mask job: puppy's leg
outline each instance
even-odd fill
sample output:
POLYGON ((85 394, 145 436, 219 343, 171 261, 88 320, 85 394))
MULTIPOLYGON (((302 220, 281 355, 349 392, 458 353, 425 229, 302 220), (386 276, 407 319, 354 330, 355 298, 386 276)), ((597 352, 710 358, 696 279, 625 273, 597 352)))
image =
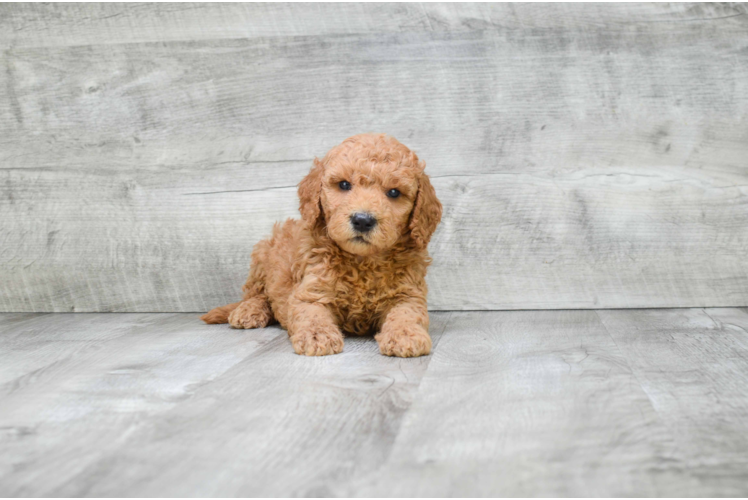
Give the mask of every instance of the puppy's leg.
POLYGON ((380 331, 375 337, 380 347, 380 351, 383 355, 402 357, 416 357, 429 354, 432 344, 428 331, 429 321, 425 301, 414 299, 396 304, 387 314, 380 331))
POLYGON ((299 354, 310 356, 317 356, 341 353, 344 346, 343 335, 331 312, 324 304, 305 302, 292 298, 289 305, 289 336, 295 352, 299 354))
POLYGON ((212 309, 200 318, 208 324, 228 323, 234 328, 260 328, 266 326, 274 321, 273 314, 269 304, 265 289, 265 264, 272 244, 271 240, 266 239, 256 243, 251 256, 251 264, 249 274, 245 284, 242 288, 244 296, 242 301, 212 309))
POLYGON ((240 305, 240 302, 236 302, 238 303, 229 304, 225 306, 217 307, 211 310, 199 318, 208 324, 220 324, 228 322, 228 318, 230 314, 234 309, 240 305))
POLYGON ((231 312, 228 318, 228 322, 232 328, 243 329, 263 328, 274 321, 273 313, 267 298, 264 294, 258 294, 243 301, 231 312))
POLYGON ((228 317, 228 322, 232 328, 245 329, 262 328, 275 321, 265 286, 267 280, 266 269, 268 265, 268 256, 272 249, 273 242, 275 238, 275 229, 274 236, 269 239, 262 240, 255 245, 251 257, 250 271, 246 282, 242 289, 244 293, 243 299, 228 317))

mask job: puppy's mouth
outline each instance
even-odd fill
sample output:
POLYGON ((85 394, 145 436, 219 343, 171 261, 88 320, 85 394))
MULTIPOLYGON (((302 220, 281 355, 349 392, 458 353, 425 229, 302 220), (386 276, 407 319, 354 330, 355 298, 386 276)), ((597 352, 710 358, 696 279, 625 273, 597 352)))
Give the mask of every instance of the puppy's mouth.
POLYGON ((361 236, 357 236, 351 239, 351 241, 352 241, 365 244, 369 244, 369 243, 366 239, 361 236))

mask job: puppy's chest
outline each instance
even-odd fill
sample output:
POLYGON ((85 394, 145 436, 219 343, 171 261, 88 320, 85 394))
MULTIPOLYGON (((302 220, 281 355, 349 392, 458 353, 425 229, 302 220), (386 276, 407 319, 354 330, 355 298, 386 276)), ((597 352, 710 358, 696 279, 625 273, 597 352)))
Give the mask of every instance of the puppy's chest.
POLYGON ((401 287, 402 279, 402 273, 395 269, 372 268, 366 269, 354 269, 349 272, 339 275, 335 283, 335 296, 333 304, 341 321, 341 327, 346 332, 360 335, 372 333, 378 328, 380 321, 392 305, 401 287))

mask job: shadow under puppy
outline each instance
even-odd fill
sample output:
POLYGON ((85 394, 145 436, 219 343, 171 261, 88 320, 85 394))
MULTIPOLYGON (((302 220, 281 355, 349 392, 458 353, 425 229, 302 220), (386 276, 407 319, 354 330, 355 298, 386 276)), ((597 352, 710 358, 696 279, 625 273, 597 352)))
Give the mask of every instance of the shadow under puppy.
POLYGON ((335 354, 343 351, 343 333, 357 335, 374 334, 382 354, 403 357, 427 355, 431 348, 425 276, 430 262, 427 245, 441 218, 442 207, 417 155, 395 139, 383 134, 361 134, 347 139, 329 151, 322 160, 315 159, 313 168, 298 186, 302 220, 288 219, 284 224, 276 223, 271 237, 256 244, 252 253, 250 270, 242 301, 214 309, 200 318, 207 323, 228 323, 235 328, 260 328, 277 321, 287 330, 295 353, 309 355, 335 354))

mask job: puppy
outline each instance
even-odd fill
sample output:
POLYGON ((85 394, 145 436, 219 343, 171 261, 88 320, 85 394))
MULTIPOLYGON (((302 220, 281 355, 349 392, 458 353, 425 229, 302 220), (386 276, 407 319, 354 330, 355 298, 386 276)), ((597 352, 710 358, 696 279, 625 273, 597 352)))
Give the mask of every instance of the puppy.
POLYGON ((311 356, 341 353, 344 345, 343 334, 358 335, 374 334, 383 355, 413 357, 429 354, 431 347, 425 276, 430 262, 427 245, 441 218, 442 207, 417 155, 395 139, 383 134, 361 134, 349 138, 329 151, 322 160, 315 159, 313 167, 298 187, 302 220, 288 219, 284 224, 276 223, 271 237, 254 245, 243 301, 214 309, 200 318, 208 324, 228 323, 235 328, 261 328, 277 321, 287 330, 295 352, 311 356))

